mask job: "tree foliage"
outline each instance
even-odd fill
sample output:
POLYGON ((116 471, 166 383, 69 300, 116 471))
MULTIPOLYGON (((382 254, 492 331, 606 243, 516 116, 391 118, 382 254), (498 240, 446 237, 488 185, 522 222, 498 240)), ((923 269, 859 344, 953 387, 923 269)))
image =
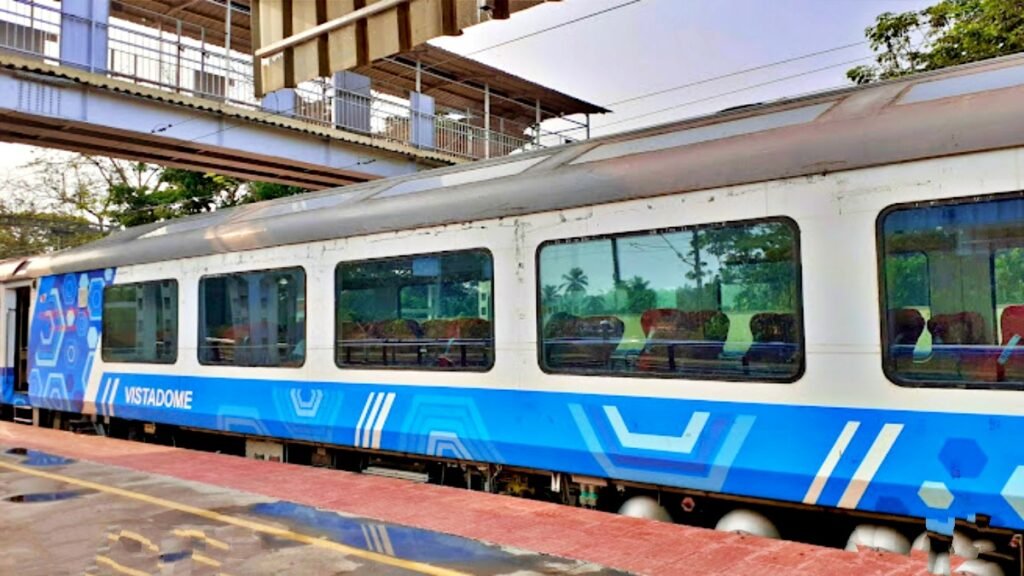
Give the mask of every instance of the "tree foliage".
POLYGON ((258 182, 245 182, 236 178, 175 168, 163 168, 138 162, 48 150, 42 150, 2 184, 4 201, 0 206, 0 257, 48 252, 88 242, 114 230, 206 212, 242 204, 283 197, 305 192, 303 188, 258 182))
POLYGON ((886 12, 878 16, 874 24, 865 30, 865 34, 876 56, 874 64, 854 67, 847 72, 847 77, 858 84, 898 77, 918 72, 942 68, 1024 51, 1024 0, 943 0, 923 10, 898 13, 886 12))

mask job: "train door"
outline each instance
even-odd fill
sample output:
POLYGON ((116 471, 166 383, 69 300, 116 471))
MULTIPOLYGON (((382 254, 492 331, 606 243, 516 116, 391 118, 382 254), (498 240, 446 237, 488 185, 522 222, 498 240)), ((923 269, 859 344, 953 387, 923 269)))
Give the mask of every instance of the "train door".
POLYGON ((3 365, 13 372, 13 392, 18 393, 28 393, 28 345, 31 296, 32 291, 30 285, 12 287, 5 287, 4 299, 5 331, 3 347, 4 357, 3 365))

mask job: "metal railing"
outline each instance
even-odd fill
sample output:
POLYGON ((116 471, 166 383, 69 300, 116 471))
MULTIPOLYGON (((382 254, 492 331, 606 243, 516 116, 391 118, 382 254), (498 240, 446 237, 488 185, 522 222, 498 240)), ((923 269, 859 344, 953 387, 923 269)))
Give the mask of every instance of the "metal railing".
POLYGON ((106 24, 62 13, 60 3, 53 0, 0 0, 0 49, 40 58, 49 63, 82 67, 82 63, 62 60, 61 42, 62 27, 72 23, 89 28, 106 41, 106 57, 102 65, 87 65, 91 71, 137 84, 186 95, 216 100, 255 110, 271 110, 271 114, 292 117, 323 126, 331 126, 381 139, 473 159, 502 156, 541 147, 550 142, 550 135, 538 134, 536 126, 511 128, 511 124, 492 117, 491 124, 509 128, 504 130, 486 130, 466 111, 439 110, 431 115, 417 112, 407 100, 375 91, 365 94, 336 89, 326 78, 302 83, 294 91, 294 101, 290 104, 270 106, 255 97, 252 56, 206 42, 207 32, 203 27, 122 3, 122 10, 138 11, 149 25, 143 26, 130 21, 111 18, 106 24))

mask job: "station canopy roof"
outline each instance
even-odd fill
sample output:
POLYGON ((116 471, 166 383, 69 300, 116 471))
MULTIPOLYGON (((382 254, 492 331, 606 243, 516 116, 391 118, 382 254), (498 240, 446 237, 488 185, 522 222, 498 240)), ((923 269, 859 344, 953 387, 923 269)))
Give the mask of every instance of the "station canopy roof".
MULTIPOLYGON (((422 75, 422 92, 433 97, 438 105, 461 110, 482 111, 484 84, 491 88, 491 116, 529 125, 535 121, 534 108, 539 100, 545 119, 561 115, 606 113, 610 110, 429 44, 422 44, 410 50, 357 68, 353 71, 373 79, 375 90, 402 97, 415 90, 415 66, 418 59, 424 71, 422 75)), ((199 27, 204 28, 203 37, 208 44, 223 46, 225 39, 226 0, 114 0, 111 5, 111 16, 149 27, 157 27, 155 13, 193 25, 183 25, 181 34, 199 39, 199 27)), ((231 44, 235 51, 252 55, 251 0, 231 0, 231 44)), ((167 32, 177 32, 167 28, 166 20, 163 24, 167 32)))
POLYGON ((421 76, 421 91, 433 97, 437 104, 457 109, 481 109, 484 85, 488 85, 491 92, 491 115, 531 125, 535 119, 534 108, 539 101, 545 117, 583 113, 588 114, 605 113, 609 110, 498 69, 429 44, 423 44, 410 51, 376 61, 366 66, 355 68, 355 72, 370 77, 375 83, 374 88, 383 92, 395 91, 395 95, 406 96, 415 89, 415 67, 418 60, 424 72, 421 76))

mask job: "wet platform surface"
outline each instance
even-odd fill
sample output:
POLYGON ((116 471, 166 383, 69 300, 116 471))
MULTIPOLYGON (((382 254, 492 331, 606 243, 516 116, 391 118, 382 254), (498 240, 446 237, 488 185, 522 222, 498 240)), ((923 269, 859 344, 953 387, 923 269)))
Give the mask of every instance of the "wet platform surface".
POLYGON ((303 574, 517 574, 583 574, 604 575, 621 574, 586 562, 562 559, 406 526, 386 523, 200 483, 75 460, 35 450, 0 445, 0 574, 39 575, 66 574, 167 574, 270 575, 286 573, 303 574))
POLYGON ((925 576, 925 559, 868 551, 859 553, 644 520, 525 499, 377 477, 56 431, 0 422, 0 504, 0 574, 27 574, 191 574, 237 576, 241 574, 535 574, 655 574, 831 576, 925 576))

